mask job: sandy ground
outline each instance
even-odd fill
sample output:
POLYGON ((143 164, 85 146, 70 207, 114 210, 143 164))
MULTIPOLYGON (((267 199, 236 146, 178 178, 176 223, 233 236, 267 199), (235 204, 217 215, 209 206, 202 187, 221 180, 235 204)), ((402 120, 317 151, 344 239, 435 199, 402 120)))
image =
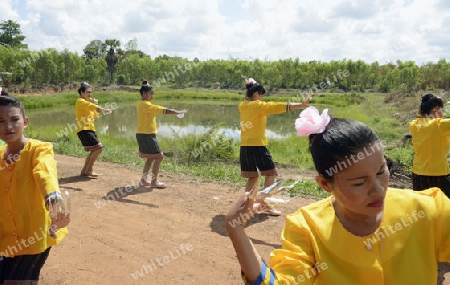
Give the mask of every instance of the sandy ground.
MULTIPOLYGON (((240 269, 231 243, 225 231, 224 216, 232 204, 241 193, 242 189, 237 189, 230 186, 206 183, 180 174, 162 174, 160 179, 169 186, 165 189, 156 189, 137 187, 139 172, 117 164, 96 162, 96 171, 103 174, 98 180, 83 179, 78 176, 84 160, 76 157, 57 155, 61 191, 67 190, 70 194, 72 202, 72 221, 69 227, 69 234, 60 245, 53 247, 42 271, 40 284, 221 284, 243 284, 240 277, 240 269)), ((298 208, 314 201, 297 197, 291 203, 278 207, 284 214, 279 217, 260 215, 253 217, 247 228, 247 232, 264 258, 268 259, 270 251, 280 246, 280 234, 284 225, 285 215, 293 212, 298 208)), ((297 178, 305 175, 301 173, 294 174, 281 171, 281 178, 297 178)))

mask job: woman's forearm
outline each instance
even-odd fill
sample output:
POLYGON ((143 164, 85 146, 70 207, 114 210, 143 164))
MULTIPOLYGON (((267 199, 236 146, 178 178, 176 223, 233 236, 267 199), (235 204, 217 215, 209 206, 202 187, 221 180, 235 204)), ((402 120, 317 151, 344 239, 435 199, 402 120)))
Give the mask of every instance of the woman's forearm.
POLYGON ((244 228, 241 226, 233 226, 227 223, 227 230, 232 243, 237 255, 238 260, 240 264, 242 272, 243 272, 246 278, 248 283, 251 284, 257 279, 261 271, 262 265, 262 260, 260 255, 252 242, 246 234, 244 228))
POLYGON ((289 105, 289 111, 290 111, 301 108, 305 108, 307 107, 307 103, 288 103, 289 105))
POLYGON ((166 109, 166 114, 183 114, 187 112, 187 110, 183 109, 185 110, 178 110, 170 109, 166 109))
POLYGON ((300 103, 290 103, 292 102, 287 103, 288 105, 288 111, 289 111, 301 108, 305 108, 309 106, 309 103, 312 98, 312 97, 311 93, 305 100, 300 103))

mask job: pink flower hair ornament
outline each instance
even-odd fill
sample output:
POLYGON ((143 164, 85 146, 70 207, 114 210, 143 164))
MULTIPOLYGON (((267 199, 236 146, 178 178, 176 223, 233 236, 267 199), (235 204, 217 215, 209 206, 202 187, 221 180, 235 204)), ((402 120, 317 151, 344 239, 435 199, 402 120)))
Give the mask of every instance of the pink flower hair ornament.
POLYGON ((257 81, 252 78, 248 78, 250 79, 246 79, 246 84, 253 84, 251 85, 257 84, 257 81))
POLYGON ((295 127, 297 131, 298 136, 304 137, 313 134, 322 133, 331 120, 330 116, 328 114, 328 109, 323 110, 322 114, 320 114, 318 109, 312 106, 310 106, 302 111, 299 116, 295 122, 295 127))

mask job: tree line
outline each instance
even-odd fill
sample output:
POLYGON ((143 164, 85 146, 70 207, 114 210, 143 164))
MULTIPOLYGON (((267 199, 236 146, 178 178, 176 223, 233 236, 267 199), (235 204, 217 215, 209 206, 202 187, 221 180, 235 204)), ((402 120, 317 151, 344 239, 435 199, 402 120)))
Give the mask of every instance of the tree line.
POLYGON ((9 20, 0 24, 0 72, 12 72, 11 81, 22 85, 26 88, 36 88, 48 85, 70 85, 85 81, 95 85, 106 86, 111 84, 124 85, 138 85, 145 79, 157 86, 166 85, 176 88, 194 87, 205 88, 220 84, 221 88, 232 88, 243 89, 243 77, 252 77, 269 89, 285 88, 302 89, 321 89, 363 92, 369 90, 380 92, 390 92, 394 91, 411 92, 418 90, 450 89, 450 63, 444 59, 434 62, 418 65, 413 61, 398 61, 394 63, 381 64, 377 62, 367 63, 361 60, 342 59, 328 62, 314 61, 301 61, 300 58, 271 61, 264 61, 257 59, 249 61, 232 58, 226 60, 212 59, 201 61, 196 58, 192 60, 175 56, 161 55, 153 57, 137 49, 137 39, 132 39, 122 47, 117 39, 93 40, 86 45, 82 54, 65 49, 61 51, 51 48, 31 52, 22 42, 25 38, 21 33, 19 24, 9 20))

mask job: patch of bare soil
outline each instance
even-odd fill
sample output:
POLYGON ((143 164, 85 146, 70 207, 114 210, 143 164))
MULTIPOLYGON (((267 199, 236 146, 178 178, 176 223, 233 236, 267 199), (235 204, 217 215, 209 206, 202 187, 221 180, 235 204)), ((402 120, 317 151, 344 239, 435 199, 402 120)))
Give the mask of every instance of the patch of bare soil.
MULTIPOLYGON (((242 284, 239 266, 231 243, 226 233, 224 219, 226 213, 243 190, 236 187, 202 182, 195 178, 179 174, 162 174, 160 180, 169 186, 165 189, 157 189, 138 187, 139 172, 117 164, 100 162, 96 162, 96 171, 103 174, 98 180, 85 179, 78 176, 85 159, 68 156, 57 155, 60 189, 69 191, 72 201, 72 221, 69 227, 69 235, 57 246, 52 249, 42 271, 40 284, 215 284, 242 284)), ((280 217, 258 215, 251 219, 247 228, 247 232, 264 258, 268 260, 271 250, 280 247, 280 234, 284 225, 285 215, 293 212, 297 209, 314 201, 310 199, 295 198, 291 203, 278 208, 284 212, 280 217)), ((281 169, 280 178, 305 177, 312 173, 290 173, 281 169)))
POLYGON ((407 170, 406 166, 401 163, 393 161, 393 160, 388 157, 385 157, 390 173, 390 175, 389 186, 394 188, 407 189, 412 189, 412 174, 411 172, 407 170))

